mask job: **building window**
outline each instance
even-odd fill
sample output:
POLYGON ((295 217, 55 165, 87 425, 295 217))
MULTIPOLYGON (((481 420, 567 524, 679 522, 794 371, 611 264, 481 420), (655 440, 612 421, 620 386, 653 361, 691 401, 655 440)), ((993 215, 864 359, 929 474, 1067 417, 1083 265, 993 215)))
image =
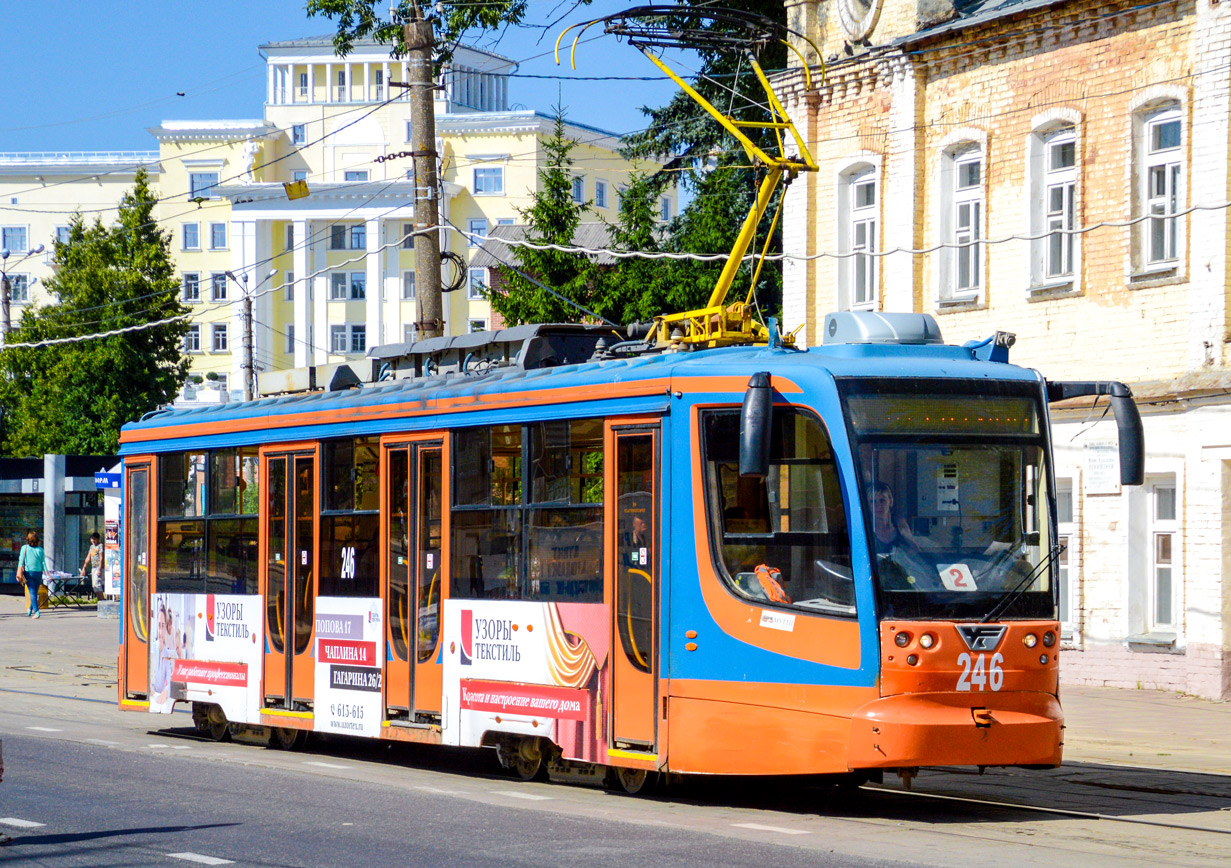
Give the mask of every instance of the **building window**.
POLYGON ((285 335, 286 337, 285 352, 288 354, 293 354, 295 349, 295 340, 294 336, 295 330, 295 326, 291 324, 286 327, 285 335))
POLYGON ((8 226, 0 228, 0 245, 9 250, 11 254, 26 253, 28 249, 28 228, 24 226, 8 226))
POLYGON ((214 198, 217 196, 216 189, 219 183, 219 172, 195 172, 189 174, 190 188, 189 196, 190 200, 214 198))
POLYGON ((601 208, 606 208, 608 203, 607 194, 607 185, 605 182, 596 180, 595 185, 595 195, 594 206, 601 208))
POLYGON ((671 218, 671 200, 665 196, 660 199, 660 219, 663 221, 669 221, 671 218))
POLYGON ((485 331, 487 328, 486 320, 482 319, 469 319, 469 331, 473 333, 485 331))
POLYGON ((222 393, 228 392, 228 373, 220 372, 212 375, 210 381, 215 389, 222 393))
POLYGON ((225 273, 213 273, 211 276, 211 301, 227 301, 227 278, 225 273))
POLYGON ((350 249, 355 250, 362 250, 366 249, 366 224, 358 224, 350 227, 350 249))
POLYGON ((412 323, 403 325, 403 339, 405 343, 414 343, 417 339, 417 334, 418 330, 417 325, 412 323))
POLYGON ((67 245, 70 241, 70 226, 56 226, 54 229, 54 241, 63 245, 67 245))
POLYGON ((402 272, 402 287, 401 298, 404 300, 413 300, 416 296, 416 273, 412 270, 407 270, 402 272))
POLYGON ((474 194, 479 195, 498 195, 504 193, 503 174, 503 167, 474 168, 474 194))
POLYGON ((350 353, 366 353, 366 326, 362 325, 354 325, 350 327, 350 353))
POLYGON ((1057 542, 1060 547, 1057 562, 1059 605, 1062 634, 1070 638, 1074 632, 1075 614, 1078 610, 1076 588, 1076 575, 1077 555, 1075 548, 1078 541, 1074 519, 1074 488, 1072 478, 1056 478, 1056 503, 1058 530, 1057 542))
POLYGON ((347 101, 346 86, 346 69, 341 69, 337 71, 336 82, 336 98, 338 102, 347 101))
POLYGON ((497 226, 511 226, 515 224, 514 218, 497 218, 496 223, 497 226))
POLYGON ((292 180, 297 182, 300 181, 306 181, 308 177, 308 170, 294 170, 292 173, 292 180))
POLYGON ((468 246, 473 247, 480 246, 483 239, 487 236, 488 230, 488 223, 486 219, 470 219, 468 222, 468 246))
POLYGON ((1174 103, 1141 116, 1141 136, 1140 149, 1142 162, 1140 176, 1142 210, 1150 217, 1141 224, 1143 258, 1147 270, 1173 266, 1180 257, 1182 243, 1180 221, 1175 215, 1182 209, 1184 198, 1183 183, 1184 163, 1182 147, 1182 122, 1179 107, 1174 103))
POLYGON ((22 274, 8 274, 10 289, 10 300, 14 303, 29 303, 29 288, 31 284, 28 275, 22 274))
POLYGON ((331 353, 338 354, 345 354, 347 350, 347 327, 344 325, 330 325, 330 345, 331 353))
POLYGON ((341 225, 330 225, 330 242, 329 246, 331 250, 346 250, 346 227, 341 225))
POLYGON ((362 272, 358 272, 350 274, 350 292, 349 297, 353 300, 362 300, 366 298, 366 273, 362 272))
POLYGON ((183 297, 184 302, 198 302, 201 300, 200 295, 200 277, 199 273, 185 273, 182 275, 183 297))
POLYGON ((212 347, 214 352, 226 352, 228 349, 228 324, 214 324, 212 327, 212 347))
POLYGON ((409 250, 413 250, 414 246, 414 238, 413 234, 414 228, 414 223, 401 223, 401 236, 402 240, 401 245, 402 249, 409 250))
POLYGON ((947 154, 943 192, 948 200, 944 221, 946 232, 945 242, 954 246, 946 249, 948 263, 942 286, 942 299, 967 300, 980 289, 982 281, 982 231, 984 208, 982 149, 977 146, 967 146, 947 154))
POLYGON ((878 261, 874 255, 878 248, 878 198, 876 168, 865 163, 853 168, 841 177, 839 187, 839 248, 848 255, 839 258, 839 295, 841 308, 870 308, 876 304, 878 261))
POLYGON ((292 131, 291 140, 293 145, 301 145, 305 143, 306 139, 306 134, 305 125, 301 124, 292 125, 292 131))
POLYGON ((368 170, 350 170, 344 172, 344 181, 360 182, 369 180, 369 174, 368 170))
POLYGON ((488 277, 486 268, 470 268, 468 271, 468 291, 467 298, 470 300, 481 300, 485 298, 488 285, 488 277))
POLYGON ((330 300, 346 300, 349 294, 347 276, 345 273, 335 272, 330 274, 330 300))
POLYGON ((585 204, 585 182, 583 177, 578 176, 572 179, 572 201, 577 204, 585 204))
POLYGON ((210 223, 210 249, 221 249, 227 248, 227 227, 226 223, 210 223))
POLYGON ((199 223, 183 223, 182 228, 183 250, 200 250, 200 244, 199 223))
POLYGON ((283 289, 284 287, 284 300, 290 302, 294 302, 295 281, 294 272, 286 272, 284 276, 283 289))
POLYGON ((1031 145, 1031 163, 1032 199, 1031 236, 1043 236, 1032 241, 1032 285, 1045 287, 1072 281, 1076 271, 1078 240, 1072 232, 1076 227, 1077 156, 1075 127, 1069 124, 1034 134, 1031 145))
POLYGON ((305 71, 298 74, 298 88, 299 92, 298 95, 300 99, 308 99, 308 75, 305 71))
POLYGON ((295 237, 294 224, 289 222, 286 226, 285 243, 285 251, 290 252, 294 250, 295 246, 295 237))
POLYGON ((200 340, 200 324, 190 324, 184 339, 184 353, 199 353, 201 349, 200 340))
POLYGON ((1178 585, 1177 567, 1179 563, 1178 552, 1177 489, 1174 475, 1152 480, 1149 485, 1149 496, 1151 507, 1150 541, 1151 545, 1151 572, 1150 631, 1155 632, 1175 632, 1177 627, 1176 604, 1178 585))

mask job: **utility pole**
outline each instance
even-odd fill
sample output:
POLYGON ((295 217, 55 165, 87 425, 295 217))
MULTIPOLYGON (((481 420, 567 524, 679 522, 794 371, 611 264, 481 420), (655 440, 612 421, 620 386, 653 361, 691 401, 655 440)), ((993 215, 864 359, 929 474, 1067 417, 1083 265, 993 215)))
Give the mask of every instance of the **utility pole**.
POLYGON ((434 105, 435 83, 433 73, 434 35, 432 21, 425 18, 419 2, 411 2, 410 19, 404 24, 404 38, 407 48, 411 110, 411 131, 415 184, 414 221, 415 231, 432 230, 414 236, 415 272, 419 298, 418 337, 423 338, 440 336, 443 332, 439 217, 437 193, 437 162, 434 105))
POLYGON ((2 285, 2 299, 0 302, 0 331, 2 331, 4 344, 7 344, 8 337, 11 327, 11 289, 7 273, 0 273, 0 285, 2 285))
POLYGON ((242 305, 243 337, 243 354, 241 366, 244 380, 244 401, 252 401, 254 373, 253 362, 253 333, 252 300, 251 296, 247 291, 247 275, 244 275, 244 295, 242 305))

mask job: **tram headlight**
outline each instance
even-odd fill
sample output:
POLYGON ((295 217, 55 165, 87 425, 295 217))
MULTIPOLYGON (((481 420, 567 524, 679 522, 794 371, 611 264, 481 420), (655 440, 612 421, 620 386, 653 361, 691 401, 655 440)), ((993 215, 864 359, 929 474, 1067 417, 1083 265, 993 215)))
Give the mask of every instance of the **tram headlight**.
POLYGON ((1028 648, 1034 648, 1038 642, 1038 638, 1036 634, 1032 633, 1028 633, 1023 638, 1024 645, 1028 648))
POLYGON ((1047 631, 1043 636, 1043 645, 1049 648, 1055 645, 1056 639, 1056 634, 1052 631, 1047 631))
POLYGON ((911 643, 911 633, 905 631, 901 631, 896 634, 895 641, 896 646, 904 648, 911 643))
POLYGON ((930 633, 925 633, 920 636, 919 643, 922 648, 926 650, 932 648, 936 642, 936 637, 930 633))

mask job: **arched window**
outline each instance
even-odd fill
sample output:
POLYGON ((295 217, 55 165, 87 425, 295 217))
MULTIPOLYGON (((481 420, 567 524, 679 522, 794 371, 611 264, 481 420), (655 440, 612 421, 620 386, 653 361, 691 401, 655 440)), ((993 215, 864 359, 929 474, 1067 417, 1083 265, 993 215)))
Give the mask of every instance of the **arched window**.
POLYGON ((838 242, 840 252, 844 254, 839 261, 839 306, 844 309, 875 308, 877 302, 879 258, 874 255, 879 249, 878 223, 879 207, 878 175, 876 167, 867 163, 858 163, 840 175, 838 189, 838 242))

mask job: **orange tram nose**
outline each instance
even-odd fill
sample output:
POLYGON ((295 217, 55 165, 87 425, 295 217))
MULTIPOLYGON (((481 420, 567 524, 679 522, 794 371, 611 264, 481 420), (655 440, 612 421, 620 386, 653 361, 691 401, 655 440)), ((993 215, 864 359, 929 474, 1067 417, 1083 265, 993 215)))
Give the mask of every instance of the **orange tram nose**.
POLYGON ((943 765, 1001 766, 1006 765, 1054 767, 1061 764, 1063 717, 1058 698, 1059 624, 1053 621, 980 624, 886 621, 880 628, 881 697, 857 709, 853 716, 849 762, 852 768, 900 768, 943 765))

